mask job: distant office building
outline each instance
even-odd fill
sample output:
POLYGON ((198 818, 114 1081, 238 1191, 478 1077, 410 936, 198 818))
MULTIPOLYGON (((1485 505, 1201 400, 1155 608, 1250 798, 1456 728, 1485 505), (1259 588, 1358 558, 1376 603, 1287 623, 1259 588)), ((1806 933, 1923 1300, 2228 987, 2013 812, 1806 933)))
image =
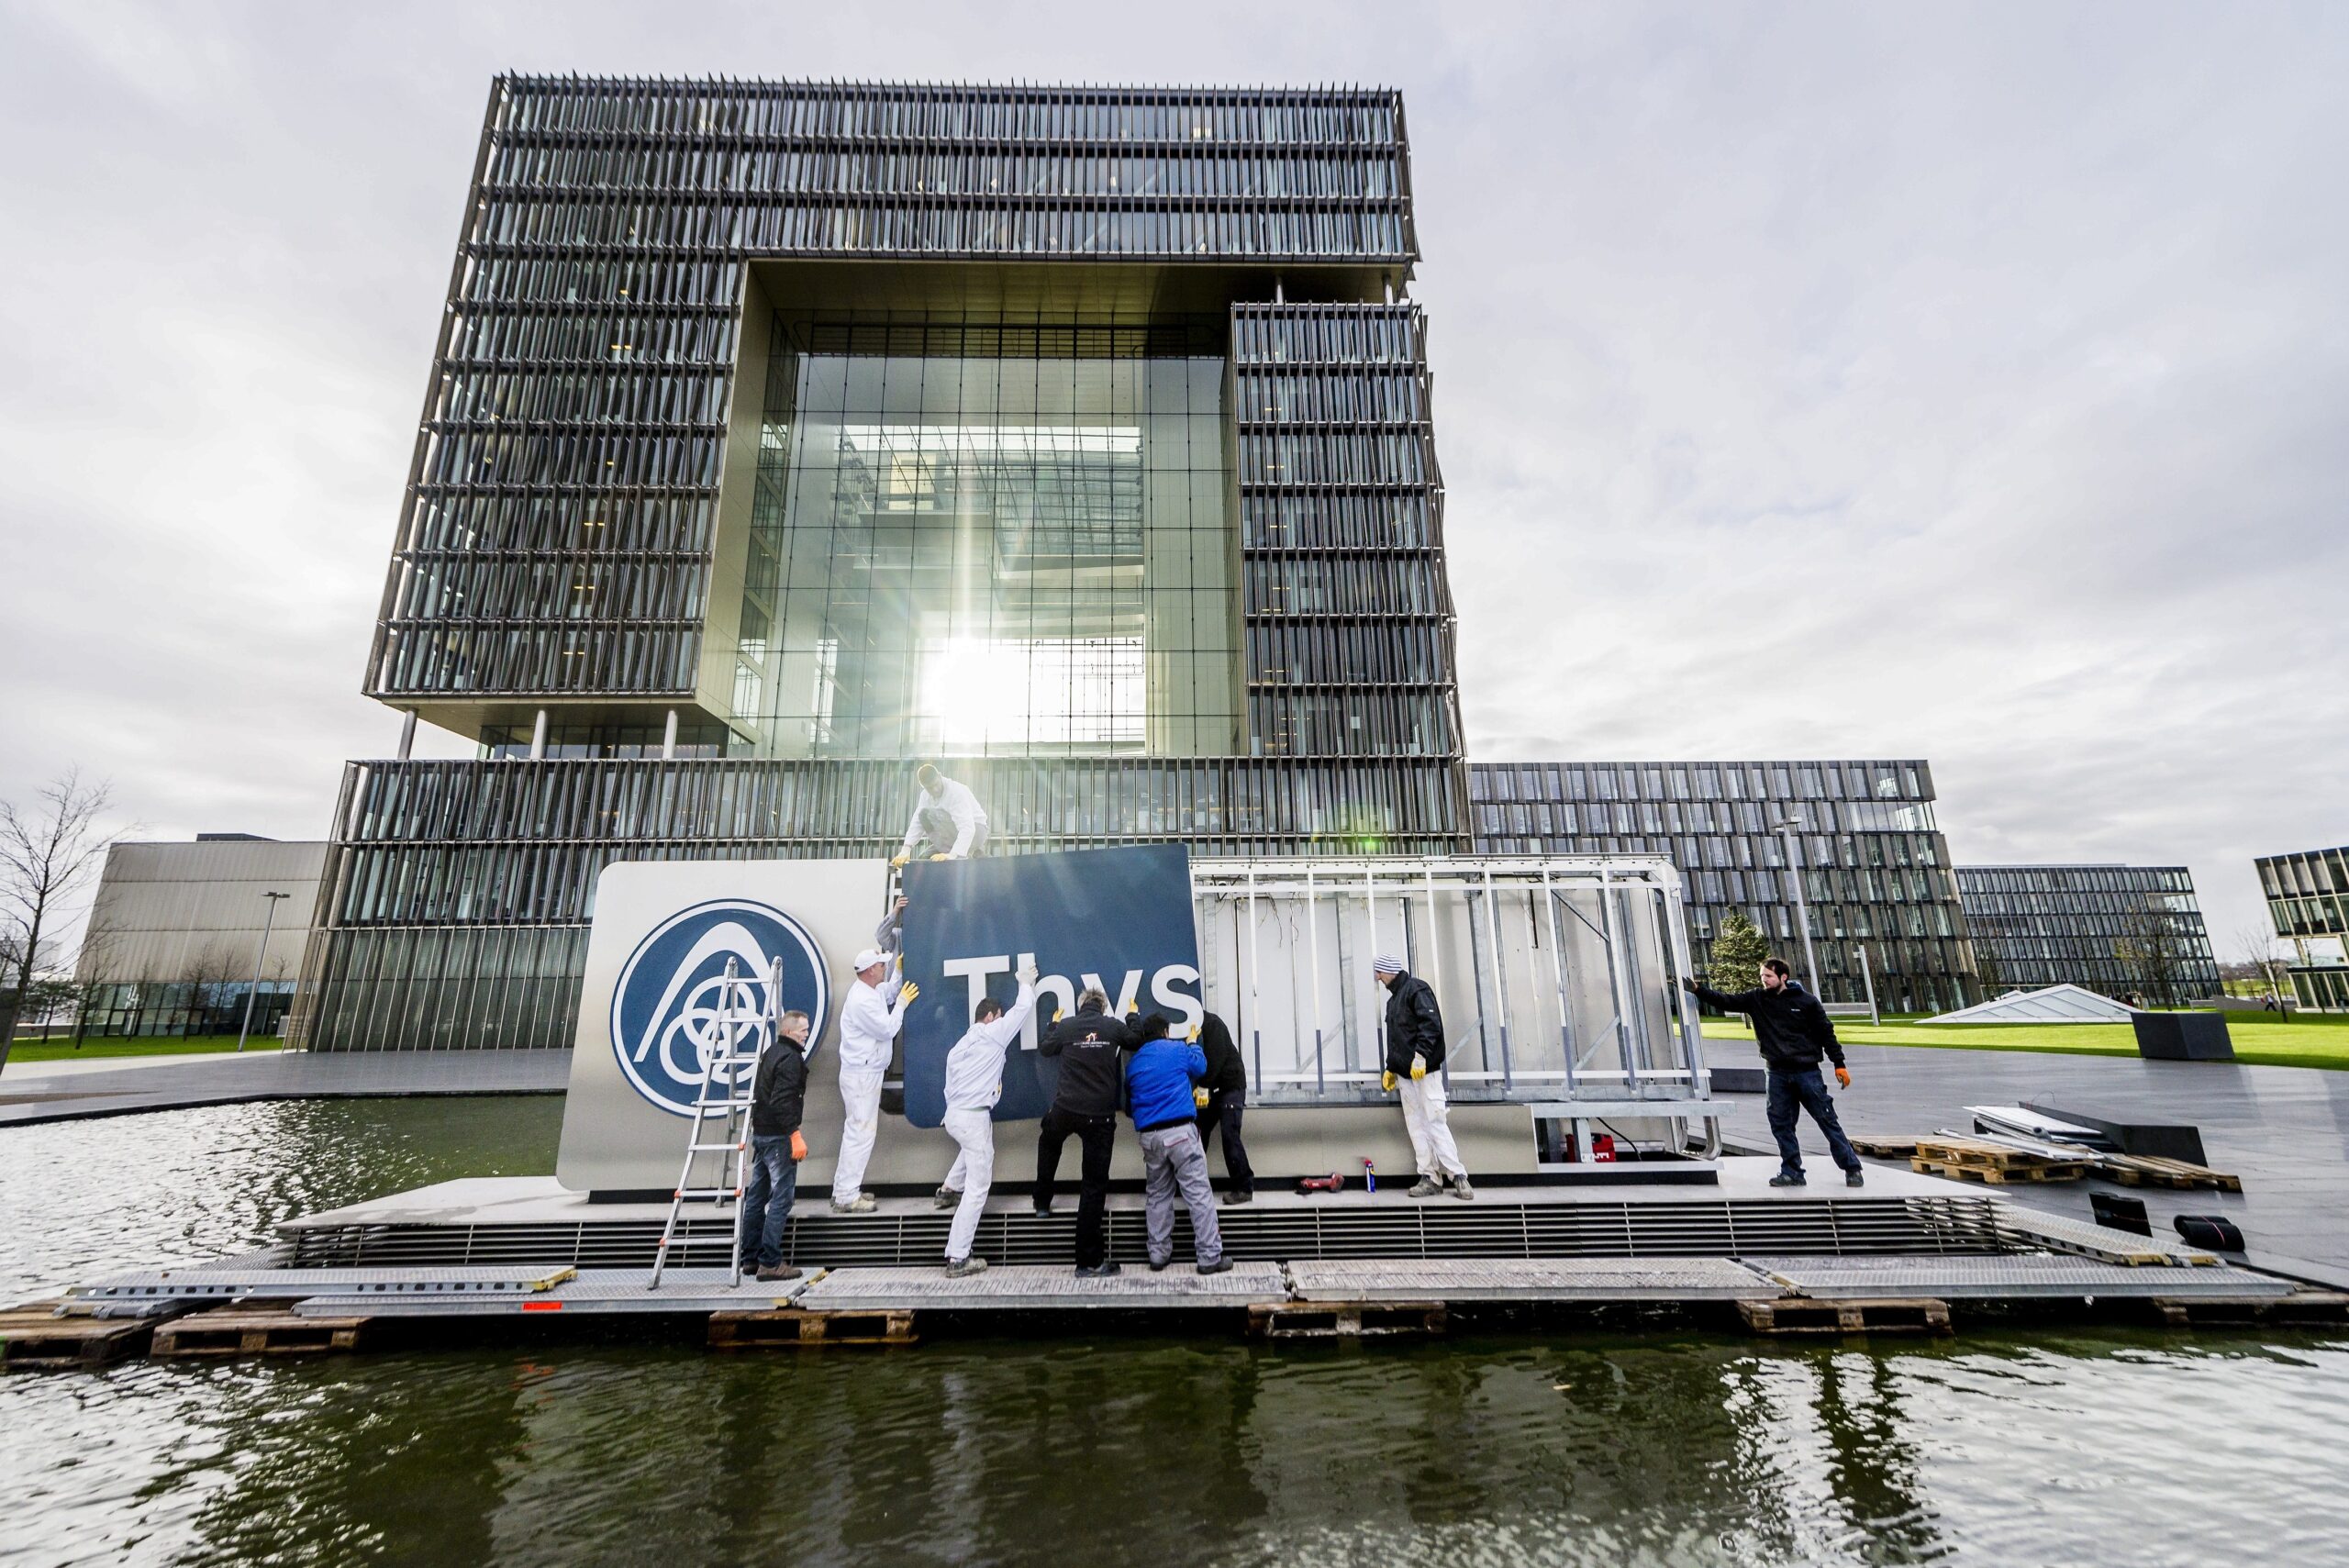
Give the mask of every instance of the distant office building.
POLYGON ((323 842, 286 842, 238 835, 202 835, 195 842, 130 842, 111 847, 95 894, 76 970, 78 980, 95 987, 87 1032, 93 1035, 177 1036, 237 1033, 259 969, 252 1017, 255 1034, 277 1033, 294 994, 328 848, 323 842), (271 920, 268 892, 284 893, 271 920))
POLYGON ((615 860, 880 855, 905 829, 918 762, 936 759, 986 802, 997 849, 1182 840, 1202 854, 1450 853, 1469 844, 1425 320, 1406 294, 1418 256, 1403 104, 1395 91, 875 84, 500 76, 492 87, 364 690, 388 706, 478 742, 475 758, 361 760, 347 767, 295 1035, 318 1050, 570 1046, 596 875, 615 860))
POLYGON ((2072 984, 2115 997, 2133 995, 2148 1005, 2174 1005, 2220 993, 2221 978, 2188 868, 2095 864, 1959 867, 1955 874, 1982 984, 1993 993, 2072 984))
POLYGON ((2324 1011, 2349 1011, 2349 847, 2266 856, 2255 861, 2275 934, 2294 943, 2296 959, 2287 966, 2299 1006, 2324 1011))
POLYGON ((1932 778, 1927 762, 1913 761, 1475 763, 1468 771, 1476 848, 1486 853, 1661 853, 1670 855, 1687 877, 1692 941, 1701 954, 1729 910, 1742 910, 1800 969, 1802 957, 1785 841, 1775 824, 1792 819, 1802 864, 1823 1000, 1865 1001, 1862 951, 1873 970, 1879 1004, 1889 1012, 1933 1012, 1970 1004, 1981 995, 1944 839, 1934 826, 1932 778))

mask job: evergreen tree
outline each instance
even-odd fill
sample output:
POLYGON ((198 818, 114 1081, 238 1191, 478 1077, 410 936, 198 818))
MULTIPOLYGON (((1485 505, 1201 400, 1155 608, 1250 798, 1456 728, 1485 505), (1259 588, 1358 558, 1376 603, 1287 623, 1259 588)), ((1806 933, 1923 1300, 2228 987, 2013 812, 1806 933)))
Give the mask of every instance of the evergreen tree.
POLYGON ((1771 954, 1765 936, 1741 912, 1731 910, 1723 919, 1712 944, 1706 983, 1714 990, 1731 994, 1749 990, 1759 984, 1758 965, 1771 954))

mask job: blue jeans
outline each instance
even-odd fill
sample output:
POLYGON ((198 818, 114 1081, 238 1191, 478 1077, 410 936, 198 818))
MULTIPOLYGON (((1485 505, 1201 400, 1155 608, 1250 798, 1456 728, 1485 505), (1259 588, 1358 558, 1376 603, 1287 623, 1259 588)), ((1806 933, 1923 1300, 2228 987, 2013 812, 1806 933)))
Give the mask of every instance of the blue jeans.
POLYGON ((1781 1154, 1783 1173, 1799 1176, 1803 1170, 1801 1151, 1797 1139, 1798 1106, 1807 1110, 1826 1136, 1834 1162, 1846 1172, 1861 1169, 1861 1162, 1840 1124, 1840 1120, 1820 1069, 1815 1067, 1798 1072, 1770 1071, 1767 1074, 1767 1120, 1781 1154))
POLYGON ((788 1136, 751 1135, 751 1162, 742 1203, 738 1235, 747 1268, 773 1268, 782 1264, 784 1229, 794 1203, 798 1162, 790 1157, 788 1136))

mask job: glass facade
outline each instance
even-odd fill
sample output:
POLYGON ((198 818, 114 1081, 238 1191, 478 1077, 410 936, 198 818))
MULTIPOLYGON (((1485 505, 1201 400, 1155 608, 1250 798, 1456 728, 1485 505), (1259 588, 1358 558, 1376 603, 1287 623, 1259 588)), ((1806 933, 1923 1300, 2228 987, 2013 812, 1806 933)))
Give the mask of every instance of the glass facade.
POLYGON ((2287 966, 2299 1006, 2314 1010, 2349 1012, 2349 848, 2333 848, 2263 857, 2254 862, 2276 936, 2293 943, 2296 960, 2287 966))
POLYGON ((1931 767, 1912 760, 1472 764, 1468 771, 1475 842, 1480 853, 1653 853, 1669 856, 1686 878, 1691 939, 1701 952, 1730 909, 1741 910, 1799 970, 1801 955, 1795 886, 1778 822, 1792 819, 1823 1001, 1866 1001, 1862 950, 1885 1011, 1935 1012, 1966 1005, 1981 997, 1965 917, 1951 874, 1946 841, 1935 827, 1931 767))
POLYGON ((775 317, 733 702, 761 756, 908 757, 1228 754, 1239 749, 1237 553, 1231 524, 1223 356, 1152 357, 1148 324, 796 322, 775 317))
POLYGON ((2188 868, 2110 865, 1960 867, 1955 873, 1984 987, 1991 994, 2070 983, 2114 997, 2133 994, 2149 1005, 2168 1006, 2219 994, 2221 979, 2188 868))
POLYGON ((616 860, 876 854, 902 833, 915 762, 938 757, 986 800, 1000 850, 1179 840, 1201 854, 1455 853, 1470 847, 1423 315, 1406 296, 1417 256, 1401 99, 1394 91, 996 87, 502 77, 494 85, 365 689, 382 701, 480 742, 470 762, 365 761, 348 766, 290 1035, 319 1050, 568 1046, 596 873, 616 860))

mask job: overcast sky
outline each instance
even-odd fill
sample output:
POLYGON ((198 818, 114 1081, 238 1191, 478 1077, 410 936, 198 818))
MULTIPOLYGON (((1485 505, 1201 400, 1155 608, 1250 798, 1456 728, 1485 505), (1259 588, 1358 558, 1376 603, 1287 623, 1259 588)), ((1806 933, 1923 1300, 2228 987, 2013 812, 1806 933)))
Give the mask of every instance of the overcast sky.
POLYGON ((2251 856, 2349 840, 2349 8, 2339 6, 1246 6, 209 5, 0 4, 0 221, 9 269, 0 316, 0 793, 15 798, 69 762, 105 778, 151 838, 221 829, 318 837, 345 758, 389 752, 398 719, 358 695, 489 83, 495 71, 1055 81, 1395 83, 1407 96, 1416 188, 1471 755, 1480 760, 1927 756, 1957 860, 2189 862, 2223 956, 2261 917, 2251 856))

